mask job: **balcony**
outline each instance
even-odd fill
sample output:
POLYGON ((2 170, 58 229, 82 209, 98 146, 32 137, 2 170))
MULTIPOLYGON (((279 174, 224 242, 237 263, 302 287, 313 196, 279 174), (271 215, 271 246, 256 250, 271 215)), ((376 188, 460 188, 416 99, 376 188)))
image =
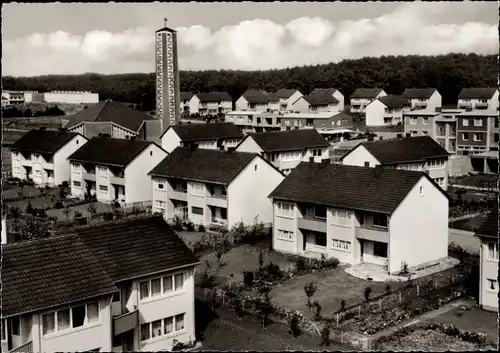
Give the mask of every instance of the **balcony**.
POLYGON ((95 170, 87 172, 85 170, 82 174, 83 179, 86 180, 92 181, 96 181, 96 177, 95 170))
POLYGON ((31 341, 29 341, 16 348, 9 351, 9 353, 29 353, 33 352, 33 342, 31 341))
POLYGON ((113 332, 115 336, 116 336, 134 329, 138 327, 138 309, 134 310, 134 311, 117 316, 113 318, 113 332))
POLYGON ((206 204, 209 206, 213 206, 218 207, 227 208, 227 196, 212 194, 207 194, 206 200, 206 204))
POLYGON ((444 115, 437 115, 435 118, 436 121, 455 122, 457 121, 456 116, 444 115))
POLYGON ((118 185, 122 185, 123 186, 125 185, 125 181, 124 176, 119 176, 111 175, 110 178, 110 183, 118 185))
POLYGON ((484 103, 482 102, 480 103, 476 103, 475 106, 476 109, 488 109, 488 105, 489 107, 488 103, 484 103))
POLYGON ((472 107, 472 103, 470 102, 462 102, 458 104, 458 108, 461 109, 473 108, 472 107))
POLYGON ((356 237, 360 239, 362 239, 381 242, 388 242, 388 230, 387 228, 363 227, 356 227, 356 237))
POLYGON ((311 216, 307 216, 303 218, 298 218, 298 228, 317 232, 326 233, 327 231, 327 227, 326 218, 316 218, 311 216))
POLYGON ((425 102, 416 102, 415 105, 416 108, 425 109, 427 107, 427 103, 425 102))
POLYGON ((188 202, 187 201, 187 196, 188 198, 187 190, 185 190, 178 188, 180 189, 174 189, 170 192, 168 193, 168 197, 171 199, 188 202))
POLYGON ((52 162, 43 162, 42 164, 42 168, 48 170, 54 170, 54 163, 52 162))

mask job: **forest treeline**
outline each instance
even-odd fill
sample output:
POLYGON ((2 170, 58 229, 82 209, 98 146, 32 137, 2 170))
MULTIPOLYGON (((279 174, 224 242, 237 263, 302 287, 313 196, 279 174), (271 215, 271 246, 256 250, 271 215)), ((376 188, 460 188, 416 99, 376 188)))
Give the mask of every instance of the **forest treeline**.
MULTIPOLYGON (((398 94, 403 92, 405 88, 420 87, 436 87, 442 95, 444 104, 454 103, 461 89, 465 87, 497 87, 498 65, 496 55, 458 54, 436 56, 383 56, 379 58, 365 58, 353 60, 344 60, 338 63, 259 71, 218 70, 196 71, 180 71, 180 91, 202 92, 217 91, 227 91, 236 101, 247 88, 259 88, 272 91, 282 88, 294 88, 299 90, 306 95, 315 88, 325 88, 330 87, 339 89, 347 99, 356 88, 380 87, 390 94, 398 94)), ((146 74, 136 73, 113 75, 105 75, 88 73, 80 75, 51 75, 32 77, 16 77, 8 76, 2 77, 3 89, 20 90, 36 90, 43 92, 54 90, 66 90, 98 92, 101 100, 110 98, 116 101, 140 104, 143 110, 153 110, 155 103, 155 73, 146 74)))

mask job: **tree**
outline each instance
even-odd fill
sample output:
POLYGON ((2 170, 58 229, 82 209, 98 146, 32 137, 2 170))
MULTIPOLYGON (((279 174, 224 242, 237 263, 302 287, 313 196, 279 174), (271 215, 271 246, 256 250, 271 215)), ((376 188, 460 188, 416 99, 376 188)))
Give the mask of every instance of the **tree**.
POLYGON ((21 222, 19 226, 19 240, 21 241, 34 240, 42 238, 45 238, 50 236, 46 223, 37 221, 30 218, 21 222))
POLYGON ((21 214, 20 209, 17 207, 9 207, 8 212, 9 217, 13 219, 13 231, 17 231, 18 223, 19 218, 21 214))
POLYGON ((232 246, 226 229, 220 229, 217 234, 210 236, 210 241, 215 252, 219 269, 221 268, 221 264, 222 256, 231 250, 232 246))
POLYGON ((69 215, 71 214, 71 210, 69 206, 66 206, 63 210, 62 212, 66 215, 66 216, 69 221, 69 215))
POLYGON ((327 325, 326 323, 321 331, 321 341, 320 345, 323 346, 329 346, 331 343, 330 332, 331 330, 329 325, 327 322, 327 325))
POLYGON ((311 305, 311 300, 316 291, 317 287, 315 283, 313 282, 309 282, 304 286, 304 290, 307 297, 307 305, 309 310, 311 310, 312 304, 311 305))

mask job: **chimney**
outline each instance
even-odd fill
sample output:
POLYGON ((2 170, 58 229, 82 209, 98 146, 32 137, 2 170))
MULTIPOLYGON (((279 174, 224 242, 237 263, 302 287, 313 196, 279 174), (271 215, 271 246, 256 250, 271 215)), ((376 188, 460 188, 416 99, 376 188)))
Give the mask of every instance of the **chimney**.
POLYGON ((314 157, 310 156, 312 157, 309 157, 309 161, 310 163, 314 163, 314 157))
POLYGON ((411 137, 411 133, 407 133, 406 132, 405 137, 411 137))
POLYGON ((373 136, 368 136, 367 140, 370 142, 374 140, 373 136))
POLYGON ((39 128, 40 131, 45 131, 46 129, 46 127, 44 126, 42 126, 40 127, 39 128))
POLYGON ((383 136, 381 136, 380 135, 379 140, 383 140, 383 136))

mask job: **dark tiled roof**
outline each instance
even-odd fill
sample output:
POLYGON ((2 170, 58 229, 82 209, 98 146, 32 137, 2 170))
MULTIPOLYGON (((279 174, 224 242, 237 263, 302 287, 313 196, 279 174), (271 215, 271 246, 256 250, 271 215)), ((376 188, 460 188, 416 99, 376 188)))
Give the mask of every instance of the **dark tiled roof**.
POLYGON ((316 88, 309 94, 312 95, 325 95, 332 96, 337 90, 338 89, 332 88, 316 88))
POLYGON ((277 98, 287 99, 291 97, 297 90, 295 89, 280 89, 274 94, 278 97, 277 98))
POLYGON ((144 276, 188 265, 193 265, 198 262, 197 258, 171 228, 167 225, 162 216, 152 216, 154 217, 141 218, 80 228, 74 231, 86 246, 91 250, 93 255, 98 258, 101 265, 115 282, 144 276))
POLYGON ((53 154, 78 134, 64 131, 38 130, 31 130, 24 135, 11 145, 10 149, 31 152, 53 154))
POLYGON ((228 152, 204 149, 196 149, 191 151, 187 148, 177 147, 161 162, 148 174, 155 176, 186 179, 190 180, 228 185, 257 155, 252 153, 232 152, 228 152))
POLYGON ((277 101, 279 100, 276 95, 277 94, 269 93, 263 90, 258 90, 250 89, 243 93, 243 97, 250 103, 267 103, 277 101))
POLYGON ((222 138, 242 138, 243 136, 241 132, 234 123, 210 123, 208 124, 190 124, 176 125, 172 127, 181 140, 184 142, 194 141, 211 140, 222 138))
POLYGON ((329 147, 330 145, 326 139, 315 129, 300 129, 296 130, 255 133, 249 134, 265 152, 291 151, 298 150, 302 150, 309 148, 329 147))
MULTIPOLYGON (((387 165, 409 162, 422 162, 432 158, 446 157, 450 155, 443 147, 429 136, 419 136, 415 137, 408 137, 367 142, 360 143, 381 163, 387 165)), ((345 158, 354 149, 345 154, 341 159, 345 158)))
POLYGON ((311 94, 306 96, 302 96, 302 98, 306 100, 310 105, 320 105, 337 104, 339 101, 334 97, 330 95, 326 94, 311 94))
POLYGON ((403 94, 403 97, 410 99, 429 99, 436 90, 435 88, 414 88, 410 89, 406 89, 403 94))
POLYGON ((497 207, 496 209, 492 210, 486 219, 476 231, 476 235, 490 237, 498 238, 499 227, 498 222, 498 215, 499 211, 497 207))
POLYGON ((362 88, 360 89, 356 89, 350 97, 351 99, 354 98, 361 98, 374 99, 381 91, 382 93, 382 89, 378 88, 362 88))
POLYGON ((402 108, 405 106, 409 106, 410 104, 409 100, 405 98, 401 95, 389 95, 382 97, 381 97, 377 99, 389 108, 393 109, 398 108, 402 108))
POLYGON ((74 115, 69 117, 69 122, 65 127, 69 129, 83 122, 110 122, 123 127, 132 131, 137 132, 144 120, 157 120, 152 116, 143 112, 137 111, 132 108, 120 103, 108 99, 108 100, 101 102, 81 111, 74 115))
POLYGON ((168 27, 164 27, 160 29, 155 32, 157 33, 161 31, 165 31, 173 33, 176 33, 177 31, 172 29, 168 27))
POLYGON ((95 137, 91 139, 83 146, 68 157, 69 160, 107 165, 126 166, 152 142, 146 141, 108 138, 95 137))
POLYGON ((190 92, 180 92, 180 100, 183 101, 190 100, 194 95, 194 93, 190 92))
POLYGON ((458 99, 488 99, 492 98, 495 93, 498 90, 495 88, 463 88, 459 94, 458 99))
POLYGON ((200 100, 200 102, 211 102, 230 101, 231 103, 232 99, 231 96, 226 92, 211 91, 213 92, 205 93, 198 93, 197 96, 200 100))
POLYGON ((271 198, 310 203, 335 207, 384 213, 391 214, 402 201, 408 193, 421 178, 426 177, 424 173, 384 168, 373 168, 305 162, 301 162, 270 195, 271 198))
MULTIPOLYGON (((12 244, 2 245, 2 316, 7 316, 30 312, 115 292, 118 290, 109 276, 94 255, 76 235, 50 237, 34 241, 28 241, 12 244)), ((122 242, 121 247, 125 248, 122 242)))

